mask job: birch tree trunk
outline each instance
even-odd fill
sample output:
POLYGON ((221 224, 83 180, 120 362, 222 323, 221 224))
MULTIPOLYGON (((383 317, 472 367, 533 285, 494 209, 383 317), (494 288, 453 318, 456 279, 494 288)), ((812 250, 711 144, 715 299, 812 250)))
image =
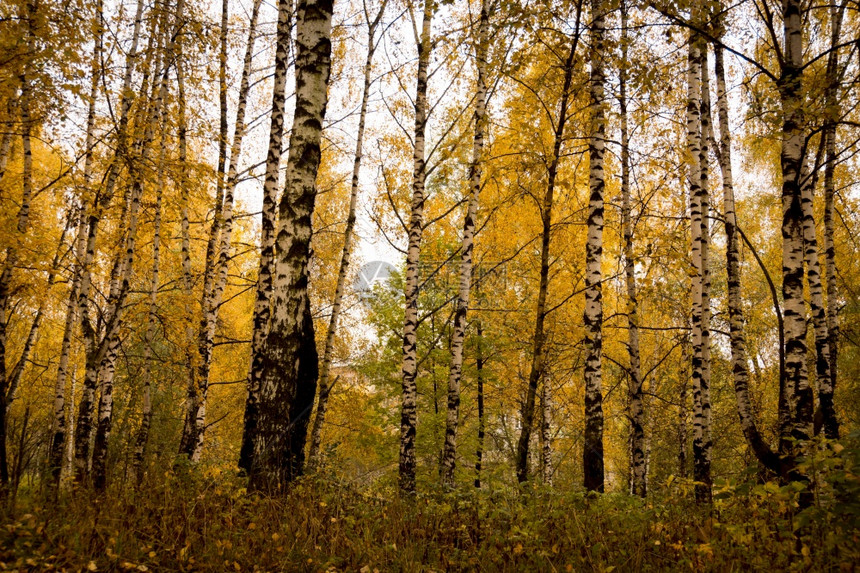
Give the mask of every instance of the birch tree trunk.
POLYGON ((783 278, 782 291, 784 303, 785 341, 785 383, 790 409, 790 417, 787 428, 795 439, 803 441, 811 435, 813 396, 808 380, 803 374, 807 350, 806 344, 807 324, 803 287, 803 220, 800 180, 803 158, 804 134, 802 130, 804 98, 802 94, 803 54, 801 4, 800 0, 784 0, 783 5, 784 51, 779 85, 782 113, 781 169, 783 174, 782 197, 783 278))
POLYGON ((550 387, 550 377, 546 369, 541 392, 541 480, 544 486, 551 486, 553 476, 552 453, 552 435, 551 431, 552 417, 552 390, 550 387))
POLYGON ((296 67, 296 105, 288 159, 286 186, 280 203, 273 289, 271 327, 264 346, 259 406, 259 415, 250 485, 252 489, 271 492, 284 491, 291 480, 301 473, 309 414, 314 402, 318 373, 318 358, 308 290, 310 248, 313 212, 316 195, 316 179, 320 161, 320 145, 327 102, 327 86, 331 65, 331 41, 332 1, 300 0, 297 12, 296 67))
MULTIPOLYGON (((83 270, 80 263, 86 257, 87 211, 89 196, 81 196, 81 203, 78 226, 74 243, 75 264, 72 273, 72 281, 66 311, 65 325, 61 345, 54 395, 54 418, 48 465, 54 494, 58 491, 63 463, 64 445, 67 441, 66 428, 67 411, 65 395, 71 351, 72 340, 77 322, 77 311, 81 287, 83 270)), ((102 19, 103 3, 99 0, 96 9, 96 25, 95 44, 91 68, 91 80, 86 127, 84 170, 83 174, 85 188, 88 192, 92 185, 93 155, 95 144, 95 115, 101 71, 103 24, 102 19)), ((70 398, 74 401, 74 393, 70 398)))
POLYGON ((197 333, 197 371, 190 374, 186 400, 186 411, 178 454, 185 454, 190 461, 198 462, 203 429, 205 425, 205 407, 213 346, 214 331, 217 319, 217 310, 214 306, 214 296, 218 259, 218 252, 224 219, 228 140, 227 71, 228 0, 222 0, 221 19, 219 33, 219 63, 218 74, 219 96, 219 127, 215 201, 205 257, 200 307, 201 313, 197 333))
POLYGON ((629 379, 630 457, 631 494, 646 497, 646 481, 644 416, 639 338, 638 306, 633 249, 633 226, 631 210, 630 183, 630 152, 627 101, 627 9, 626 2, 622 2, 621 15, 621 59, 619 63, 619 99, 621 128, 621 217, 625 281, 627 300, 629 379))
MULTIPOLYGON (((15 118, 18 99, 16 93, 9 97, 7 101, 7 119, 5 122, 5 127, 4 132, 0 141, 0 182, 5 174, 9 158, 12 152, 12 147, 14 135, 14 116, 15 118)), ((0 187, 0 198, 3 194, 2 187, 0 187)))
MULTIPOLYGON (((829 388, 832 384, 828 327, 821 274, 817 236, 813 207, 814 190, 817 173, 806 176, 801 186, 801 197, 803 248, 809 292, 809 303, 814 332, 815 356, 815 386, 821 397, 824 386, 825 403, 820 404, 819 414, 822 418, 826 408, 832 418, 835 415, 833 411, 832 392, 829 388)), ((822 423, 817 423, 816 427, 820 428, 822 423)))
POLYGON ((261 252, 253 318, 253 330, 251 348, 251 362, 248 375, 248 387, 243 424, 243 433, 238 465, 245 473, 251 473, 254 459, 254 448, 259 418, 260 391, 264 369, 264 344, 268 333, 271 312, 272 282, 276 218, 275 209, 279 180, 279 169, 282 152, 287 75, 289 63, 289 49, 291 41, 292 0, 279 0, 278 18, 270 132, 265 174, 261 231, 261 252))
POLYGON ((584 484, 586 490, 604 492, 602 381, 601 359, 602 355, 602 262, 604 211, 604 188, 605 114, 604 107, 605 75, 603 66, 604 50, 604 27, 605 9, 601 0, 591 0, 592 17, 590 65, 590 91, 591 121, 588 151, 590 164, 589 181, 590 196, 588 210, 585 267, 585 308, 583 318, 585 333, 584 347, 586 352, 584 373, 585 383, 585 422, 583 460, 584 484))
POLYGON ((694 480, 700 484, 696 486, 696 496, 698 501, 707 501, 710 489, 708 473, 709 461, 706 457, 707 421, 705 407, 704 388, 707 384, 705 379, 704 348, 704 308, 703 291, 704 287, 703 224, 701 157, 703 133, 701 118, 702 83, 701 79, 702 63, 701 42, 695 33, 691 33, 688 56, 687 86, 688 91, 686 120, 687 124, 688 170, 690 196, 691 252, 693 270, 692 285, 692 367, 694 480))
MULTIPOLYGON (((81 279, 81 266, 76 263, 72 271, 72 282, 67 303, 65 323, 59 358, 57 376, 54 391, 54 418, 49 452, 48 467, 52 482, 51 484, 54 494, 58 491, 63 463, 64 447, 67 440, 66 425, 67 414, 66 401, 66 390, 72 341, 77 320, 78 297, 80 293, 81 279)), ((81 260, 85 254, 87 209, 84 197, 80 210, 74 246, 75 260, 81 260)), ((91 184, 91 177, 87 177, 89 157, 85 161, 85 185, 91 184)), ((94 108, 94 98, 90 106, 91 112, 94 108)), ((69 398, 74 401, 74 393, 69 398)), ((97 90, 97 80, 94 83, 97 90)))
POLYGON ((712 449, 710 388, 711 374, 710 319, 710 269, 709 265, 710 237, 709 154, 709 143, 711 136, 710 88, 708 69, 707 44, 699 37, 699 60, 701 67, 699 130, 700 143, 699 150, 700 175, 699 196, 699 207, 701 211, 699 236, 700 244, 700 265, 697 270, 701 276, 701 297, 700 342, 701 370, 698 394, 694 392, 694 404, 698 396, 701 427, 700 439, 697 441, 694 434, 694 477, 697 483, 696 495, 699 502, 711 503, 711 453, 712 449))
POLYGON ((81 483, 85 481, 88 475, 90 437, 93 427, 92 419, 95 407, 95 393, 98 383, 98 367, 107 350, 106 346, 99 339, 95 326, 91 323, 89 309, 89 300, 92 283, 91 273, 95 257, 99 225, 104 212, 113 198, 122 158, 127 157, 126 138, 130 112, 134 93, 131 87, 132 76, 138 55, 138 46, 144 3, 139 1, 136 11, 132 41, 128 54, 120 99, 120 115, 116 133, 117 147, 106 178, 104 191, 95 196, 93 209, 90 214, 87 226, 87 237, 84 257, 79 263, 81 267, 81 283, 78 301, 78 308, 85 345, 86 361, 85 376, 74 435, 75 452, 74 459, 74 476, 76 482, 81 483))
MULTIPOLYGON (((184 315, 186 323, 184 337, 186 367, 188 376, 183 431, 180 440, 180 452, 185 446, 184 440, 188 440, 187 431, 192 427, 186 424, 185 420, 196 419, 196 415, 190 412, 196 405, 197 377, 200 361, 199 351, 194 334, 195 315, 193 305, 193 282, 190 246, 189 195, 189 188, 187 176, 187 136, 186 99, 181 44, 177 45, 176 64, 178 122, 177 130, 179 166, 176 184, 180 192, 181 214, 180 232, 181 238, 182 288, 184 303, 184 315)), ((184 25, 182 14, 177 14, 176 21, 184 25)))
POLYGON ((819 401, 823 428, 826 439, 839 439, 839 426, 833 405, 833 394, 837 383, 838 331, 838 316, 834 230, 834 203, 835 191, 834 176, 836 157, 836 125, 840 115, 840 107, 838 103, 839 45, 840 31, 847 2, 843 1, 839 6, 834 4, 831 8, 831 39, 827 65, 827 85, 825 95, 825 101, 827 116, 822 137, 826 138, 825 146, 826 161, 824 171, 824 245, 825 275, 827 295, 826 306, 826 325, 828 337, 830 380, 819 380, 819 401))
MULTIPOLYGON (((218 314, 227 280, 230 247, 232 240, 234 195, 238 179, 238 162, 241 155, 246 126, 245 119, 258 16, 261 0, 255 0, 249 25, 249 34, 243 61, 232 145, 227 150, 226 100, 222 101, 222 124, 225 155, 223 161, 230 163, 226 173, 221 176, 225 181, 222 192, 223 202, 216 206, 217 221, 213 221, 209 242, 212 246, 212 252, 207 255, 207 268, 204 272, 204 292, 201 300, 202 318, 198 333, 198 352, 200 359, 196 380, 194 402, 188 409, 190 417, 186 420, 187 434, 183 452, 193 461, 198 461, 201 454, 205 430, 205 415, 212 356, 218 314), (209 277, 208 284, 205 277, 209 277)), ((219 77, 226 78, 226 31, 222 36, 222 64, 219 77)), ((226 17, 222 15, 222 26, 226 29, 226 17)), ((222 84, 223 92, 226 99, 226 84, 222 84)), ((227 6, 225 0, 223 10, 226 15, 227 6)))
POLYGON ((353 166, 349 209, 344 234, 344 241, 336 286, 319 375, 319 389, 316 413, 312 427, 308 459, 308 469, 313 472, 318 465, 322 428, 325 422, 328 400, 332 386, 329 382, 334 346, 344 295, 351 256, 359 188, 359 180, 363 151, 363 143, 366 115, 372 80, 372 69, 374 53, 377 45, 375 33, 386 8, 387 0, 383 0, 372 22, 365 8, 365 17, 368 28, 368 40, 364 71, 364 80, 353 166))
POLYGON ((156 201, 153 225, 152 268, 150 279, 149 305, 147 329, 144 337, 143 374, 143 390, 141 419, 135 443, 132 462, 132 472, 138 485, 142 480, 144 456, 149 437, 149 433, 152 417, 152 386, 151 357, 158 321, 158 301, 160 253, 163 190, 166 184, 164 175, 166 142, 164 140, 166 133, 166 113, 162 113, 161 142, 158 165, 158 182, 156 190, 156 201))
POLYGON ((408 229, 408 240, 405 285, 405 311, 403 337, 402 384, 399 464, 399 486, 401 493, 415 493, 416 462, 415 457, 415 441, 417 422, 417 340, 420 248, 423 230, 423 217, 426 169, 425 158, 425 132, 427 120, 427 94, 428 70, 431 48, 431 26, 435 0, 424 0, 422 24, 420 36, 416 38, 418 54, 417 87, 414 107, 415 115, 411 212, 408 229))
POLYGON ((541 250, 539 287, 536 306, 536 317, 532 348, 532 359, 526 396, 521 412, 521 429, 516 448, 516 475, 519 483, 525 482, 529 476, 529 452, 538 384, 544 369, 544 349, 546 338, 544 327, 546 316, 546 301, 549 279, 549 261, 555 186, 564 138, 564 131, 568 117, 568 108, 571 95, 571 87, 576 50, 578 46, 581 5, 577 9, 575 34, 563 66, 564 79, 559 105, 559 114, 557 119, 549 118, 554 125, 554 138, 553 153, 548 166, 547 177, 547 185, 541 207, 542 228, 541 233, 541 250))
MULTIPOLYGON (((123 250, 114 267, 107 305, 105 333, 101 346, 106 349, 101 360, 97 377, 101 389, 91 465, 92 485, 97 492, 103 492, 107 485, 107 457, 113 418, 113 385, 116 368, 116 359, 121 341, 120 336, 125 308, 125 301, 130 290, 136 252, 137 234, 144 187, 144 168, 148 165, 156 128, 167 93, 168 58, 162 52, 164 40, 168 35, 166 20, 162 17, 157 36, 157 54, 152 73, 152 93, 146 109, 143 136, 133 144, 137 154, 129 165, 131 185, 127 201, 127 215, 121 219, 128 221, 123 250)), ((178 30, 170 34, 166 52, 171 54, 178 30)), ((153 23, 154 31, 158 23, 153 23)))
POLYGON ((461 246, 461 260, 459 272, 459 288, 456 306, 451 344, 451 364, 448 381, 446 428, 441 467, 441 481, 444 486, 453 487, 456 458, 456 445, 459 417, 460 395, 465 335, 467 327, 467 313, 469 304, 473 269, 472 257, 478 204, 483 168, 483 151, 486 126, 485 118, 487 93, 486 78, 486 71, 489 29, 489 0, 482 0, 476 47, 477 84, 475 101, 473 155, 470 167, 470 193, 465 216, 461 246))
MULTIPOLYGON (((112 425, 113 403, 113 386, 116 358, 120 341, 119 337, 125 300, 130 288, 136 250, 137 234, 143 191, 143 174, 139 168, 148 163, 155 127, 164 95, 161 88, 156 89, 154 81, 153 91, 158 94, 152 104, 142 144, 138 166, 132 174, 133 180, 130 196, 130 204, 128 212, 128 227, 122 262, 121 284, 115 294, 108 299, 108 321, 103 342, 108 348, 99 366, 98 380, 101 386, 101 394, 98 411, 98 418, 92 456, 92 480, 95 491, 102 491, 106 488, 107 454, 112 425)), ((161 73, 166 75, 166 69, 161 73)))

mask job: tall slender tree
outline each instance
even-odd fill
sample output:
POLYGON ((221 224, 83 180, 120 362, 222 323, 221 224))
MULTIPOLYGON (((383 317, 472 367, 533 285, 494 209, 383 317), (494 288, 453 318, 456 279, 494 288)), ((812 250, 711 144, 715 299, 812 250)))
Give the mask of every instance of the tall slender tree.
POLYGON ((529 479, 529 452, 534 419, 534 413, 539 383, 545 367, 545 351, 546 339, 545 324, 547 312, 546 302, 549 282, 550 252, 552 225, 552 218, 556 181, 562 156, 562 147, 565 140, 565 130, 569 117, 569 107, 573 98, 572 84, 582 11, 582 0, 576 6, 574 34, 562 64, 563 80, 562 89, 559 100, 558 117, 548 117, 553 129, 553 152, 547 164, 547 182, 541 205, 541 238, 539 284, 536 305, 536 318, 532 342, 531 365, 525 399, 521 411, 521 427, 516 449, 516 473, 518 482, 523 483, 529 479))
POLYGON ((454 486, 454 472, 456 461, 456 444, 459 419, 460 394, 465 338, 473 272, 472 260, 479 195, 482 183, 483 161, 483 151, 486 127, 485 119, 487 94, 486 75, 489 33, 490 0, 482 0, 476 39, 475 54, 477 74, 477 84, 475 98, 473 154, 469 172, 470 192, 465 213, 461 246, 461 259, 459 273, 459 285, 451 344, 451 365, 448 380, 446 431, 441 463, 441 482, 448 487, 454 486))
POLYGON ((416 463, 415 454, 415 438, 417 427, 417 344, 419 269, 421 241, 424 228, 424 211, 426 168, 425 149, 425 135, 427 120, 427 98, 428 68, 432 49, 431 26, 436 0, 424 0, 420 35, 417 31, 415 39, 418 52, 417 84, 414 109, 415 115, 411 211, 408 227, 408 240, 405 283, 405 313, 403 335, 402 385, 399 466, 399 485, 401 492, 412 494, 415 490, 416 463))
POLYGON ((619 94, 621 145, 621 216, 628 330, 627 344, 629 361, 628 375, 629 381, 630 456, 631 493, 644 497, 646 493, 646 478, 643 394, 640 354, 638 308, 633 241, 634 229, 631 210, 630 179, 630 149, 628 119, 627 80, 628 50, 628 7, 626 1, 622 0, 621 9, 621 37, 620 41, 621 57, 619 64, 619 94))
POLYGON ((705 250, 704 199, 702 166, 708 155, 702 153, 703 141, 707 134, 702 125, 702 71, 703 67, 702 42, 696 32, 691 32, 689 42, 687 80, 688 95, 687 100, 687 132, 688 174, 690 201, 691 247, 693 272, 692 281, 692 358, 693 430, 693 476, 697 483, 696 494, 698 501, 707 502, 710 498, 710 484, 709 409, 707 397, 707 371, 705 345, 708 339, 705 334, 706 327, 705 292, 705 250))
POLYGON ((199 460, 202 450, 206 424, 206 406, 218 315, 226 286, 234 220, 234 200, 236 187, 238 183, 238 164, 242 151, 247 126, 245 121, 261 0, 255 0, 250 17, 249 28, 240 80, 232 143, 227 146, 226 63, 227 37, 226 26, 227 1, 222 7, 221 53, 219 71, 219 97, 221 113, 221 137, 219 141, 219 167, 225 171, 219 173, 219 182, 223 180, 220 191, 216 190, 216 207, 207 247, 206 267, 204 271, 203 295, 201 299, 202 319, 199 325, 197 337, 199 364, 197 371, 190 380, 185 424, 180 449, 193 461, 199 460))
MULTIPOLYGON (((78 304, 78 310, 83 334, 86 358, 85 376, 82 396, 79 403, 74 438, 75 449, 74 462, 74 474, 76 482, 83 482, 88 476, 90 449, 90 438, 93 427, 92 419, 95 412, 96 389, 98 385, 100 364, 110 349, 110 341, 106 336, 100 337, 95 324, 91 321, 90 306, 90 296, 92 288, 92 275, 97 247, 99 226, 106 210, 113 199, 122 163, 128 159, 130 151, 127 140, 131 106, 134 99, 134 93, 131 88, 132 78, 139 54, 138 46, 145 3, 139 1, 136 11, 131 42, 126 61, 119 107, 120 111, 115 136, 115 150, 105 178, 104 186, 94 197, 87 224, 87 235, 84 255, 80 262, 82 275, 78 304)), ((105 333, 113 326, 113 318, 105 325, 105 333)))
POLYGON ((843 0, 838 5, 834 3, 830 9, 830 44, 827 62, 825 99, 826 117, 822 135, 825 139, 824 196, 824 257, 826 289, 826 327, 828 339, 830 380, 819 380, 819 394, 820 416, 825 436, 830 439, 837 439, 839 435, 839 424, 834 410, 833 395, 837 383, 838 332, 837 289, 834 232, 835 165, 837 158, 836 147, 837 123, 840 113, 838 98, 840 63, 839 59, 841 31, 847 0, 843 0))
POLYGON ((604 35, 606 8, 602 0, 591 0, 592 13, 590 63, 590 93, 591 121, 588 148, 590 166, 589 179, 590 194, 588 211, 585 268, 585 308, 583 318, 585 329, 585 423, 583 459, 584 485, 587 490, 602 492, 604 488, 602 365, 602 273, 601 269, 603 244, 604 206, 604 161, 606 122, 604 107, 605 82, 604 59, 604 35))

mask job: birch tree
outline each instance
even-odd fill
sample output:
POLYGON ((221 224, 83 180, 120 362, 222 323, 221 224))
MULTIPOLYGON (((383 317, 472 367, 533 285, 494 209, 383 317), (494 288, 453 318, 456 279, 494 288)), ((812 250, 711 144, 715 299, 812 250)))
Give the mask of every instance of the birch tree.
POLYGON ((824 196, 824 246, 825 276, 827 297, 826 302, 826 329, 828 337, 827 342, 830 380, 819 380, 819 390, 820 416, 825 436, 830 439, 839 439, 839 425, 833 405, 833 395, 837 381, 838 333, 837 273, 835 254, 834 229, 835 163, 837 159, 836 144, 837 129, 836 124, 840 114, 840 107, 838 103, 838 74, 840 73, 839 46, 842 24, 847 2, 843 0, 839 5, 834 4, 830 9, 830 46, 827 60, 825 101, 826 117, 822 135, 825 139, 825 161, 823 186, 824 196))
POLYGON ((726 241, 727 299, 729 319, 732 366, 738 413, 743 431, 747 441, 758 459, 766 466, 780 473, 778 458, 770 448, 760 433, 756 424, 749 393, 749 372, 744 331, 744 319, 741 294, 742 281, 740 259, 739 237, 734 195, 732 160, 732 144, 729 120, 723 46, 718 43, 714 43, 714 54, 718 120, 720 137, 719 156, 722 179, 724 221, 726 241))
POLYGON ((461 247, 461 259, 459 273, 459 284, 451 343, 451 364, 448 381, 446 429, 441 466, 441 480, 443 485, 451 488, 454 484, 454 472, 456 461, 456 446, 460 400, 460 385, 462 374, 464 347, 473 270, 472 257, 479 195, 482 183, 483 151, 486 127, 485 121, 487 93, 486 76, 490 5, 489 0, 482 0, 475 49, 477 84, 475 98, 473 151, 469 174, 470 191, 464 219, 461 247))
POLYGON ((198 343, 199 366, 196 373, 189 382, 188 405, 180 452, 185 454, 193 461, 198 461, 201 454, 206 426, 206 404, 218 314, 226 285, 234 219, 234 199, 238 178, 238 162, 241 155, 246 128, 245 118, 249 93, 257 25, 261 0, 255 0, 252 8, 240 82, 232 143, 227 147, 226 67, 227 33, 227 4, 225 0, 222 9, 221 53, 219 71, 219 99, 221 103, 221 136, 219 143, 219 178, 221 190, 216 190, 216 208, 208 242, 201 307, 203 311, 197 337, 198 343))
POLYGON ((687 88, 687 134, 688 172, 690 201, 691 245, 693 271, 692 285, 692 367, 694 479, 698 482, 695 495, 700 502, 707 502, 710 498, 709 406, 707 396, 708 370, 705 346, 709 340, 706 334, 706 253, 705 194, 702 185, 707 176, 702 174, 703 161, 707 161, 707 151, 703 142, 708 133, 702 123, 703 66, 702 41, 695 33, 691 31, 688 55, 687 88))
POLYGON ((332 1, 300 0, 297 11, 296 68, 296 105, 288 159, 286 184, 280 204, 274 271, 271 326, 264 346, 259 406, 259 414, 250 484, 252 488, 264 491, 282 491, 302 470, 309 412, 313 405, 318 375, 318 359, 308 291, 308 267, 312 230, 311 223, 316 195, 315 183, 320 161, 320 144, 327 103, 327 86, 331 65, 331 43, 332 1))
POLYGON ((590 91, 591 121, 588 148, 590 166, 589 179, 589 189, 590 193, 587 222, 587 239, 585 251, 585 307, 583 319, 585 330, 585 422, 583 459, 584 485, 587 490, 603 492, 604 488, 602 366, 602 322, 603 318, 602 295, 602 265, 604 209, 604 169, 603 158, 605 147, 605 113, 604 109, 605 75, 603 64, 604 46, 605 8, 601 0, 592 0, 591 5, 592 14, 590 64, 590 91))
POLYGON ((276 214, 275 210, 279 180, 279 171, 282 149, 287 77, 291 36, 293 1, 289 0, 279 0, 276 43, 275 64, 268 151, 266 159, 260 245, 260 260, 257 285, 255 291, 255 299, 251 348, 251 362, 248 375, 248 390, 244 414, 242 439, 238 467, 248 474, 252 470, 256 435, 258 425, 260 392, 264 368, 264 345, 268 332, 271 313, 270 302, 272 296, 276 214))
POLYGON ((790 409, 789 427, 793 438, 804 440, 811 435, 813 399, 808 380, 803 374, 807 348, 806 344, 807 324, 803 288, 803 239, 801 181, 804 143, 803 120, 803 40, 801 4, 800 0, 784 0, 782 7, 783 33, 784 45, 778 82, 782 115, 780 162, 783 178, 781 198, 782 202, 782 261, 783 273, 782 292, 784 304, 785 338, 785 383, 790 409))
MULTIPOLYGON (((80 261, 82 277, 78 302, 78 311, 81 323, 86 355, 86 369, 82 396, 79 403, 74 438, 75 449, 74 462, 74 476, 78 483, 85 481, 88 475, 91 431, 100 363, 109 350, 110 342, 107 337, 100 338, 95 326, 91 321, 89 301, 92 284, 92 273, 97 246, 99 224, 115 193, 121 161, 128 157, 127 134, 130 111, 134 94, 131 88, 132 77, 136 63, 143 11, 143 1, 137 6, 131 43, 127 56, 119 107, 120 113, 116 131, 116 149, 106 176, 104 187, 94 198, 87 224, 87 236, 84 256, 80 261)), ((113 328, 112 320, 106 324, 105 330, 113 328)))
POLYGON ((419 269, 421 242, 424 224, 423 217, 425 194, 426 164, 425 153, 425 135, 427 120, 427 95, 428 69, 432 47, 431 38, 431 27, 435 4, 434 0, 424 0, 420 36, 417 30, 415 39, 418 52, 417 82, 414 103, 415 117, 411 211, 408 226, 408 240, 405 279, 405 311, 403 335, 402 385, 399 466, 399 486, 402 493, 414 493, 416 468, 415 449, 415 438, 417 427, 417 342, 419 269))

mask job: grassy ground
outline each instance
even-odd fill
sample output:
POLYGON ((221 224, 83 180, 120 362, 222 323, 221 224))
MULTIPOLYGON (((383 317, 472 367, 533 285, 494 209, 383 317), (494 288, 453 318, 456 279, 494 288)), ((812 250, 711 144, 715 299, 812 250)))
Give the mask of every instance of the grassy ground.
POLYGON ((85 494, 66 494, 55 504, 41 503, 35 493, 21 500, 0 528, 0 569, 31 571, 67 570, 130 571, 495 571, 856 571, 860 565, 860 499, 831 505, 818 500, 815 507, 798 514, 795 488, 770 484, 718 489, 713 510, 698 509, 690 500, 687 487, 669 486, 664 496, 646 502, 618 494, 590 497, 538 489, 506 494, 467 490, 457 493, 434 493, 403 501, 391 492, 360 492, 326 479, 304 479, 280 500, 247 495, 240 480, 230 475, 165 475, 137 491, 117 490, 94 502, 85 494))

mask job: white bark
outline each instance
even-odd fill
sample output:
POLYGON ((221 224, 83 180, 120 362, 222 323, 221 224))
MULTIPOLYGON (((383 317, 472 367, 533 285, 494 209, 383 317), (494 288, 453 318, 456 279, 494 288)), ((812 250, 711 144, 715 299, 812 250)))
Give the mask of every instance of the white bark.
POLYGON ((489 0, 482 0, 481 10, 476 43, 476 55, 477 83, 475 101, 473 155, 470 167, 470 193, 464 220, 461 244, 461 260, 459 272, 459 288, 456 306, 451 344, 451 364, 448 381, 446 429, 441 468, 441 480, 444 485, 450 487, 454 486, 454 473, 456 461, 456 444, 459 419, 460 392, 465 338, 467 326, 467 314, 470 298, 473 265, 472 261, 478 204, 483 168, 483 151, 486 128, 486 104, 487 96, 486 73, 489 36, 489 0))
POLYGON ((424 221, 423 220, 426 169, 425 158, 425 132, 427 121, 427 94, 428 72, 431 48, 431 26, 433 14, 434 0, 425 0, 420 37, 416 37, 418 53, 417 85, 416 89, 411 212, 408 227, 408 240, 405 285, 405 311, 403 335, 402 383, 399 470, 399 486, 402 493, 414 493, 416 468, 415 449, 415 438, 417 426, 417 346, 419 263, 424 221))
POLYGON ((280 202, 273 287, 271 327, 264 346, 259 406, 259 415, 250 485, 253 489, 270 492, 281 491, 302 471, 309 413, 313 406, 318 376, 318 359, 308 289, 312 219, 316 196, 316 181, 321 155, 320 144, 328 99, 327 86, 331 68, 331 43, 332 3, 318 0, 300 0, 297 13, 296 64, 296 102, 284 193, 280 202))
POLYGON ((271 118, 263 195, 259 273, 255 296, 251 350, 251 362, 248 375, 248 388, 244 416, 242 441, 238 465, 246 474, 252 471, 255 442, 259 416, 259 394, 263 374, 264 346, 269 329, 274 251, 276 216, 275 212, 284 127, 285 95, 291 38, 292 0, 280 0, 279 5, 271 118))
POLYGON ((603 318, 602 295, 602 266, 604 207, 604 162, 606 121, 604 106, 605 85, 604 58, 604 27, 605 9, 602 0, 591 0, 592 17, 590 62, 591 68, 590 89, 591 122, 588 146, 590 167, 589 176, 589 199, 585 253, 585 306, 583 318, 585 333, 584 347, 586 352, 584 373, 585 391, 585 419, 583 465, 585 489, 602 492, 604 488, 602 382, 602 322, 603 318))

